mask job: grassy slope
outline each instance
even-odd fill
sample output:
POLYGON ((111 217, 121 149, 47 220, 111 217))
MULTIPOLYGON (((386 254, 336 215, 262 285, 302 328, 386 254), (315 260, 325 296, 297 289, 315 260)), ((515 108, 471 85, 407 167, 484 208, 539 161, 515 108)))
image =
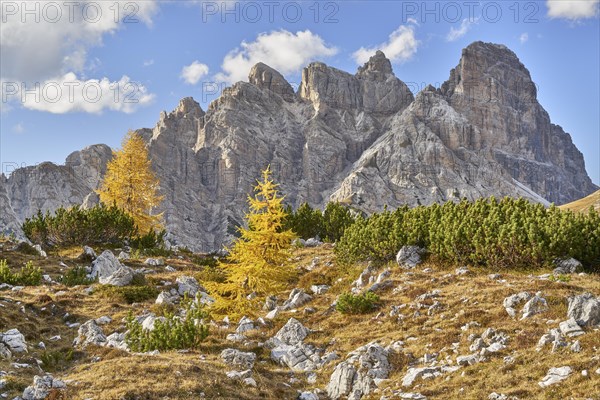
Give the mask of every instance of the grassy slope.
POLYGON ((562 205, 558 208, 564 209, 568 209, 577 212, 585 212, 589 210, 590 206, 593 206, 596 210, 600 210, 600 190, 586 197, 564 205, 562 205))
MULTIPOLYGON (((298 286, 308 289, 311 284, 333 284, 333 289, 307 305, 316 309, 314 314, 283 313, 273 322, 273 326, 249 334, 249 346, 227 342, 224 337, 232 331, 214 329, 202 348, 184 353, 168 352, 156 356, 138 355, 102 348, 89 348, 84 352, 75 352, 70 360, 62 360, 50 368, 55 376, 68 381, 67 399, 199 399, 203 392, 208 399, 294 399, 298 390, 325 387, 335 363, 329 365, 319 372, 316 386, 307 383, 299 373, 300 382, 290 384, 291 371, 270 362, 268 350, 257 345, 273 335, 292 315, 314 331, 306 340, 328 351, 336 350, 343 358, 350 351, 373 340, 379 340, 386 345, 392 341, 403 340, 406 344, 403 353, 392 356, 393 370, 389 380, 368 399, 379 399, 381 395, 399 389, 409 361, 429 353, 440 353, 439 359, 469 354, 467 336, 471 333, 481 334, 488 326, 505 332, 511 337, 508 348, 490 360, 435 379, 417 382, 409 391, 421 392, 430 399, 484 399, 493 391, 516 395, 523 399, 572 399, 598 398, 598 376, 593 372, 600 367, 600 333, 592 331, 581 337, 582 352, 573 354, 568 348, 554 354, 547 348, 540 352, 534 350, 540 336, 566 318, 566 296, 587 291, 600 295, 600 276, 573 276, 569 283, 542 281, 530 275, 545 272, 537 271, 502 273, 505 283, 489 279, 485 270, 473 270, 469 275, 457 276, 452 269, 427 263, 410 272, 404 272, 391 264, 394 288, 383 293, 380 311, 385 315, 376 318, 378 311, 362 316, 344 316, 330 309, 330 305, 339 293, 346 291, 365 265, 341 268, 336 265, 331 247, 297 250, 291 267, 309 266, 314 257, 320 257, 319 267, 310 272, 304 272, 290 287, 298 286), (257 352, 259 356, 253 375, 258 383, 258 389, 246 387, 225 377, 226 368, 219 359, 219 352, 228 346, 257 352), (504 297, 523 290, 542 291, 551 306, 547 313, 522 321, 510 319, 501 305, 504 297), (443 308, 431 316, 413 317, 415 297, 434 289, 442 290, 439 300, 443 308), (541 390, 537 384, 549 368, 570 365, 577 372, 562 384, 541 390), (402 321, 388 316, 391 305, 407 304, 402 321), (471 321, 478 321, 482 327, 462 331, 461 326, 471 321), (505 366, 502 357, 510 354, 517 361, 505 366), (449 347, 455 342, 461 343, 457 355, 449 347), (586 368, 592 377, 585 378, 579 373, 586 368), (327 261, 335 262, 332 266, 326 266, 327 261), (92 362, 94 357, 100 357, 100 361, 92 362), (422 272, 431 267, 432 272, 422 272)), ((0 359, 0 370, 14 372, 9 379, 9 398, 19 395, 39 371, 37 367, 17 370, 9 363, 24 362, 34 365, 44 352, 32 346, 41 341, 45 342, 49 352, 67 354, 77 330, 66 327, 63 317, 66 312, 72 315, 68 320, 82 322, 108 314, 114 321, 103 329, 108 334, 123 327, 121 320, 131 310, 138 314, 153 308, 153 300, 130 305, 117 298, 106 298, 100 294, 84 295, 81 287, 68 288, 59 285, 25 288, 22 292, 0 291, 0 331, 18 327, 32 347, 30 353, 9 361, 0 359), (48 339, 59 334, 62 340, 53 342, 48 339)), ((47 260, 2 250, 0 256, 9 260, 9 265, 15 267, 30 259, 55 278, 60 273, 59 260, 73 266, 75 252, 50 255, 47 260)), ((148 281, 155 284, 163 280, 174 282, 177 275, 201 272, 201 268, 186 259, 167 259, 177 272, 152 274, 148 281)), ((142 265, 134 260, 130 266, 142 265)))

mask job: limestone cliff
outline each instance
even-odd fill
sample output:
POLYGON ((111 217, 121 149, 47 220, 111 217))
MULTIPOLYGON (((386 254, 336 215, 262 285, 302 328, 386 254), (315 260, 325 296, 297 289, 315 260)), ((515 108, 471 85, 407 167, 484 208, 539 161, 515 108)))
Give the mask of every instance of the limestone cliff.
MULTIPOLYGON (((394 75, 390 61, 379 51, 353 75, 318 62, 312 63, 303 70, 301 86, 296 93, 280 73, 261 62, 251 69, 248 82, 239 82, 228 88, 205 111, 191 98, 184 98, 172 113, 162 113, 155 128, 138 130, 148 143, 149 151, 165 197, 163 208, 170 239, 194 249, 207 251, 220 248, 240 224, 247 206, 246 199, 262 169, 270 165, 287 201, 296 206, 305 201, 319 207, 331 200, 344 200, 365 211, 379 211, 384 205, 419 204, 485 196, 523 196, 534 201, 564 203, 587 195, 597 189, 586 174, 582 155, 573 144, 569 135, 552 123, 536 97, 536 90, 529 73, 513 52, 500 45, 476 42, 466 48, 458 65, 441 88, 427 87, 414 98, 407 86, 394 75)), ((47 163, 18 170, 9 177, 0 179, 0 230, 13 230, 26 217, 41 209, 54 209, 60 205, 94 203, 88 194, 97 188, 111 154, 109 147, 96 145, 70 155, 64 167, 47 163)))

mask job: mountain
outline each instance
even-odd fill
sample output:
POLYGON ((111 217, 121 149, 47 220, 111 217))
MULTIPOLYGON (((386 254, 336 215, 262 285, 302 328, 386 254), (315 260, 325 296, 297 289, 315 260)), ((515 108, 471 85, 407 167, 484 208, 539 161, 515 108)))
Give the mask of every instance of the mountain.
MULTIPOLYGON (((379 51, 353 75, 318 62, 312 63, 303 70, 301 85, 296 93, 280 73, 260 62, 250 70, 249 82, 239 82, 228 88, 205 111, 191 98, 184 98, 172 113, 162 113, 155 128, 137 130, 147 141, 154 168, 161 181, 166 223, 172 241, 197 250, 215 250, 227 241, 241 222, 247 206, 246 199, 262 169, 270 165, 287 201, 296 206, 305 201, 319 207, 331 200, 344 201, 366 212, 379 210, 385 206, 428 204, 462 198, 474 199, 484 196, 521 196, 538 202, 562 204, 588 195, 597 189, 586 173, 583 157, 562 128, 551 123, 547 113, 538 102, 535 86, 528 71, 513 52, 501 45, 476 42, 464 49, 458 65, 439 89, 429 86, 414 97, 406 85, 394 75, 390 61, 379 51)), ((98 185, 111 154, 106 146, 96 145, 70 155, 64 167, 47 163, 15 171, 11 176, 0 181, 0 202, 3 212, 0 229, 10 229, 39 208, 52 209, 61 204, 80 204, 98 185)))

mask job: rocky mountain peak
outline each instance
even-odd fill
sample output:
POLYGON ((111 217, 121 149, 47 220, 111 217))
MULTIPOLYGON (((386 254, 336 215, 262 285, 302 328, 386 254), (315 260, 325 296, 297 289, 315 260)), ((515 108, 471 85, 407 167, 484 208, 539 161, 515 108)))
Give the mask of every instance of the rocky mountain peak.
POLYGON ((254 85, 262 89, 266 89, 279 95, 287 101, 289 102, 293 102, 295 98, 295 93, 292 87, 283 76, 283 75, 271 67, 261 62, 260 62, 253 66, 249 74, 249 82, 254 85))
POLYGON ((181 99, 178 105, 174 110, 172 114, 177 117, 186 117, 186 116, 199 118, 203 116, 204 112, 201 107, 199 103, 195 101, 192 97, 186 97, 181 99))
POLYGON ((393 74, 392 66, 390 61, 381 50, 378 50, 363 66, 359 67, 357 75, 359 76, 372 75, 382 76, 386 77, 393 74))
POLYGON ((458 66, 451 70, 450 77, 442 86, 442 91, 446 96, 451 96, 456 92, 476 99, 481 96, 486 97, 485 101, 489 101, 494 99, 503 100, 501 91, 505 91, 518 96, 525 96, 530 100, 535 100, 537 92, 529 72, 514 52, 503 45, 478 41, 471 44, 464 49, 458 66))
POLYGON ((476 138, 474 150, 493 153, 493 159, 512 174, 513 178, 548 200, 561 205, 573 198, 583 197, 575 193, 592 193, 595 187, 585 172, 583 157, 572 143, 570 136, 558 126, 552 124, 548 114, 537 100, 537 90, 529 72, 513 51, 502 45, 482 42, 476 42, 463 49, 459 65, 451 70, 449 79, 441 86, 441 91, 452 108, 465 117, 480 133, 476 138))
MULTIPOLYGON (((193 98, 184 98, 171 113, 164 112, 154 128, 136 130, 147 141, 150 156, 164 196, 165 225, 175 242, 203 252, 216 250, 226 243, 241 222, 247 206, 246 198, 262 168, 270 164, 289 204, 296 206, 305 201, 320 207, 332 200, 350 200, 353 206, 368 212, 381 210, 385 206, 428 204, 464 198, 473 200, 485 196, 520 196, 546 204, 546 200, 561 204, 587 195, 597 189, 586 173, 583 157, 563 130, 550 122, 549 116, 538 102, 530 74, 512 51, 501 45, 477 42, 467 47, 440 90, 428 85, 415 98, 407 86, 393 74, 390 61, 378 51, 354 75, 316 61, 303 69, 301 85, 297 95, 281 74, 262 62, 250 70, 249 82, 239 82, 228 88, 204 112, 193 98)), ((53 210, 62 205, 80 204, 97 186, 111 153, 107 147, 92 146, 68 157, 68 168, 44 164, 18 170, 5 179, 0 178, 0 229, 12 229, 39 209, 53 210)))
POLYGON ((318 62, 312 63, 302 71, 302 81, 299 92, 300 97, 313 103, 315 109, 320 110, 325 106, 343 110, 349 110, 366 111, 377 116, 386 117, 403 110, 413 101, 414 97, 405 83, 394 76, 390 62, 380 50, 367 63, 359 68, 356 76, 318 62))

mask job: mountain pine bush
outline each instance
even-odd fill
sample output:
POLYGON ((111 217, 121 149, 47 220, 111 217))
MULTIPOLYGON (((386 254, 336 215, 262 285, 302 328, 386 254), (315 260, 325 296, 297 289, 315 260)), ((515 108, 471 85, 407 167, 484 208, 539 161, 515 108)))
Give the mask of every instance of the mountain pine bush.
POLYGON ((100 244, 120 244, 126 239, 136 236, 137 232, 133 218, 125 212, 113 205, 109 207, 101 204, 89 209, 83 209, 78 206, 67 208, 60 207, 52 215, 49 211, 44 214, 40 211, 34 217, 26 219, 22 226, 25 235, 31 242, 53 247, 61 247, 85 244, 89 245, 100 244))
POLYGON ((142 328, 142 324, 135 319, 130 313, 126 320, 126 327, 128 331, 125 340, 130 349, 135 352, 145 352, 157 350, 162 351, 182 349, 197 349, 201 342, 209 336, 209 327, 203 322, 208 320, 209 315, 204 308, 186 297, 182 303, 182 316, 171 313, 166 313, 165 320, 156 320, 154 324, 154 329, 150 331, 142 328))
POLYGON ((366 293, 357 295, 350 293, 344 293, 339 296, 336 305, 336 310, 343 314, 365 314, 377 308, 380 298, 374 292, 366 292, 366 293))
POLYGON ((28 286, 36 286, 41 284, 42 278, 42 272, 40 268, 33 266, 31 261, 27 262, 25 266, 18 272, 12 273, 8 267, 6 260, 0 260, 0 283, 6 283, 11 285, 28 286))
POLYGON ((284 229, 290 229, 299 237, 305 239, 316 237, 324 239, 330 242, 337 242, 343 235, 346 228, 354 223, 355 219, 350 209, 342 204, 332 202, 327 204, 325 210, 313 209, 308 203, 304 203, 294 212, 289 205, 286 209, 286 216, 283 223, 284 229))
POLYGON ((286 215, 283 222, 283 228, 287 230, 291 230, 299 237, 303 239, 307 239, 319 236, 319 237, 323 237, 323 215, 320 209, 314 209, 307 203, 303 203, 295 212, 290 206, 286 207, 286 215))
POLYGON ((498 200, 492 197, 471 202, 464 200, 458 203, 450 202, 443 205, 420 206, 415 208, 401 207, 392 212, 387 210, 374 214, 367 218, 360 217, 347 230, 335 249, 338 258, 344 262, 370 260, 382 262, 393 260, 400 247, 404 245, 418 245, 427 248, 430 253, 442 260, 458 264, 468 264, 486 266, 493 268, 524 268, 550 265, 555 258, 573 257, 581 261, 589 271, 600 270, 600 215, 593 209, 587 214, 561 210, 554 206, 547 209, 543 205, 531 203, 524 199, 505 198, 498 200))

